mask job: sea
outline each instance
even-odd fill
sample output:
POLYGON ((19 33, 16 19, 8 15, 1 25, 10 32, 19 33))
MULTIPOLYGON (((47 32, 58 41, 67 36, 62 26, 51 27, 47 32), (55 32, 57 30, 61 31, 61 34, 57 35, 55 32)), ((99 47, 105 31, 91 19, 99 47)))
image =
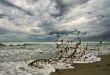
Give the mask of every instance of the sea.
MULTIPOLYGON (((0 71, 0 75, 49 75, 50 69, 51 71, 52 69, 50 66, 49 70, 45 69, 43 70, 39 70, 36 68, 32 68, 28 67, 28 63, 32 60, 46 58, 51 58, 55 57, 55 52, 57 51, 56 46, 56 42, 0 42, 0 71), (1 45, 2 43, 3 45, 2 47, 1 45)), ((100 54, 104 55, 105 54, 110 54, 110 42, 105 42, 99 47, 98 48, 98 43, 96 42, 88 42, 88 49, 100 48, 100 54)), ((85 43, 82 43, 82 48, 81 46, 82 50, 87 44, 87 42, 83 42, 85 43)), ((54 73, 54 70, 53 71, 54 73)))

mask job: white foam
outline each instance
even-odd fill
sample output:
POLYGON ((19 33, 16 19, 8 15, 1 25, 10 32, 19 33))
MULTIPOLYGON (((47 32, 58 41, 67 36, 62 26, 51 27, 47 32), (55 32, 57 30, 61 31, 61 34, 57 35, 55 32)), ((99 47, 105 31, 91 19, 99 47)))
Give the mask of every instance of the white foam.
MULTIPOLYGON (((96 56, 98 55, 93 53, 89 53, 85 55, 84 54, 81 58, 77 58, 73 59, 73 63, 91 63, 96 62, 101 60, 101 58, 96 56)), ((71 62, 70 58, 69 60, 68 58, 68 62, 71 62)))
POLYGON ((54 63, 54 65, 50 64, 40 64, 39 67, 32 67, 26 66, 28 65, 24 62, 9 62, 5 63, 1 63, 2 67, 3 67, 0 71, 0 75, 35 75, 33 74, 38 75, 50 75, 51 72, 55 72, 56 69, 62 69, 75 68, 69 65, 71 64, 69 64, 59 62, 55 65, 54 63))

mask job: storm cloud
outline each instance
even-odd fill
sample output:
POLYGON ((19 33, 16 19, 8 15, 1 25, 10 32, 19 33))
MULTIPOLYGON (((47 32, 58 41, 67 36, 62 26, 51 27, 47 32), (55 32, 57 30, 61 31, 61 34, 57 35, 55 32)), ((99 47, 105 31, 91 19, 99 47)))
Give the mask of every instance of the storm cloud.
MULTIPOLYGON (((0 0, 0 37, 0 41, 7 39, 5 36, 9 36, 9 37, 13 35, 14 36, 18 39, 28 40, 40 40, 44 38, 44 40, 49 40, 49 37, 51 41, 52 39, 52 34, 56 34, 63 33, 68 34, 73 32, 76 30, 89 33, 88 34, 88 36, 87 36, 89 39, 96 38, 97 41, 98 38, 105 37, 110 38, 109 31, 110 33, 110 9, 110 0, 0 0), (2 38, 5 37, 5 39, 2 38), (21 36, 23 37, 20 37, 21 36)), ((10 37, 9 41, 11 39, 10 37)), ((14 42, 16 40, 15 38, 14 42)))

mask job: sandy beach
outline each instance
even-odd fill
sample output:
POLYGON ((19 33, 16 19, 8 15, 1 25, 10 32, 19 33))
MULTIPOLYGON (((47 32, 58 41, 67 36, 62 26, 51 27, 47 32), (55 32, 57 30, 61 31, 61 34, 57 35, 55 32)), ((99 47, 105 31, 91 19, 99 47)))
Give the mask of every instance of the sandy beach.
POLYGON ((104 56, 99 56, 103 59, 101 61, 93 63, 85 64, 76 64, 72 65, 76 68, 72 69, 60 70, 57 72, 51 73, 51 75, 110 75, 110 55, 102 55, 104 56))

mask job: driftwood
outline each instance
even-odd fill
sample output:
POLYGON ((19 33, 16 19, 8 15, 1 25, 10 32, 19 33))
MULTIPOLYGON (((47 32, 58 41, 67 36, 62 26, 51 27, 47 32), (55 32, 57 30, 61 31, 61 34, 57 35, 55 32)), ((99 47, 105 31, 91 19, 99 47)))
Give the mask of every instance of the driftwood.
POLYGON ((37 64, 39 64, 39 62, 46 63, 51 63, 52 61, 48 59, 37 59, 28 64, 28 66, 34 66, 35 62, 37 64))
POLYGON ((86 46, 84 49, 84 50, 88 50, 88 42, 86 46))
POLYGON ((73 63, 73 56, 74 58, 77 51, 77 49, 80 47, 78 47, 81 43, 82 42, 76 43, 75 49, 74 47, 73 50, 74 48, 74 52, 73 52, 68 56, 64 59, 66 60, 62 60, 65 61, 69 58, 71 58, 71 62, 73 63))
POLYGON ((57 60, 58 58, 58 60, 62 58, 65 52, 67 52, 67 49, 63 50, 65 51, 60 52, 56 58, 57 60))
MULTIPOLYGON (((86 46, 86 48, 85 46, 83 53, 81 50, 82 36, 87 34, 85 33, 81 34, 81 32, 78 32, 77 35, 77 39, 76 37, 74 41, 69 41, 69 40, 65 42, 63 41, 65 40, 61 40, 59 41, 61 42, 56 44, 56 50, 57 48, 58 52, 56 52, 56 57, 53 59, 54 58, 50 59, 37 59, 28 64, 30 66, 35 66, 37 63, 39 66, 39 63, 50 63, 50 64, 54 63, 54 64, 63 58, 66 58, 61 62, 64 62, 68 59, 70 59, 73 65, 73 58, 75 58, 76 56, 76 54, 79 47, 80 49, 79 55, 80 54, 78 57, 79 58, 80 58, 84 55, 85 55, 86 52, 84 51, 88 50, 88 42, 86 46), (77 42, 71 46, 70 44, 74 43, 72 42, 77 42), (66 44, 66 48, 65 46, 66 44)), ((99 47, 102 43, 104 39, 102 40, 101 40, 97 46, 99 47)), ((59 37, 56 38, 59 39, 59 37)))

